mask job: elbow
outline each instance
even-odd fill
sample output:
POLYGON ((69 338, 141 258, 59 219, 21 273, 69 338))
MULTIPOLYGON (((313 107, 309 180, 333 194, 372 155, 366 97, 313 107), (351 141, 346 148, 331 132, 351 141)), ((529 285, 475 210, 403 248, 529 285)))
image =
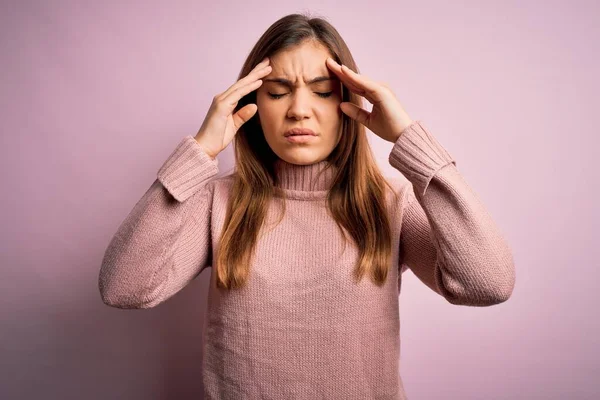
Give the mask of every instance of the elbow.
POLYGON ((125 264, 107 263, 102 264, 98 278, 97 285, 102 302, 106 305, 110 307, 122 309, 143 309, 152 308, 164 301, 162 294, 163 284, 157 284, 144 275, 135 272, 125 264))
POLYGON ((100 291, 102 302, 106 305, 113 308, 124 309, 146 309, 155 307, 158 303, 151 301, 140 301, 140 298, 138 296, 126 295, 118 295, 108 292, 100 291))
POLYGON ((514 259, 511 249, 506 241, 494 242, 493 251, 486 252, 476 258, 478 261, 466 266, 455 268, 456 270, 469 271, 456 280, 450 281, 452 290, 446 290, 446 299, 452 304, 466 305, 484 307, 504 303, 510 299, 514 290, 516 281, 516 271, 514 259))
POLYGON ((150 301, 142 294, 129 291, 122 287, 110 284, 105 281, 101 278, 99 281, 98 288, 102 302, 109 307, 121 309, 140 309, 151 308, 156 305, 156 301, 150 301))
POLYGON ((488 278, 485 282, 481 291, 485 293, 485 297, 487 300, 487 306, 500 304, 506 302, 511 297, 515 287, 516 279, 516 271, 514 259, 511 249, 505 241, 504 251, 499 253, 500 257, 492 264, 496 267, 489 270, 488 278))
POLYGON ((492 269, 493 273, 472 280, 459 282, 457 281, 446 281, 441 293, 450 304, 459 305, 482 307, 497 305, 508 301, 512 296, 515 286, 516 281, 514 264, 510 263, 508 267, 504 266, 492 269))
POLYGON ((478 291, 476 295, 470 297, 468 300, 472 305, 482 307, 487 307, 497 305, 506 302, 512 296, 512 291, 504 288, 495 288, 495 290, 482 291, 478 291))
POLYGON ((512 294, 514 290, 515 284, 516 279, 515 278, 514 269, 513 271, 504 283, 500 286, 498 288, 495 292, 496 300, 492 305, 499 304, 505 302, 512 297, 512 294))
POLYGON ((102 302, 106 305, 113 308, 124 309, 133 309, 146 308, 143 303, 136 300, 138 296, 134 296, 107 289, 100 289, 100 294, 102 302))
POLYGON ((512 291, 506 290, 498 290, 494 291, 482 290, 467 290, 459 295, 447 293, 444 296, 448 303, 455 305, 471 306, 476 307, 487 307, 497 305, 506 302, 511 297, 512 291))
POLYGON ((505 262, 499 264, 491 278, 486 286, 488 288, 487 292, 487 296, 490 300, 489 306, 503 303, 510 299, 514 290, 516 282, 516 271, 512 254, 508 251, 508 257, 505 258, 505 262))
POLYGON ((100 290, 100 294, 102 302, 106 305, 110 307, 117 308, 127 308, 127 304, 117 297, 108 291, 106 290, 100 290))

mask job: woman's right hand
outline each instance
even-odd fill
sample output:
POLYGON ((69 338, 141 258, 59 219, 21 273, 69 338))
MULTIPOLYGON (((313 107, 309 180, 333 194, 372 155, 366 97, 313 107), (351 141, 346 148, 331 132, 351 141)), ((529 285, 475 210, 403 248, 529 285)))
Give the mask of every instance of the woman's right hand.
POLYGON ((204 120, 195 138, 209 156, 214 159, 233 139, 239 128, 255 114, 258 108, 256 104, 248 104, 232 115, 232 113, 241 98, 261 86, 262 82, 261 78, 271 72, 270 60, 266 57, 262 62, 258 64, 250 73, 232 85, 224 92, 215 96, 204 120))

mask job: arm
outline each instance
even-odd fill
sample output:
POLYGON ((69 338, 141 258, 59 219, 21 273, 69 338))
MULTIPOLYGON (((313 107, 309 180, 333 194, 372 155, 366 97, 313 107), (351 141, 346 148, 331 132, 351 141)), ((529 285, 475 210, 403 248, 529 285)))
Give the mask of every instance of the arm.
POLYGON ((488 306, 506 301, 512 293, 515 283, 515 268, 510 248, 496 224, 476 194, 468 185, 458 170, 455 161, 420 121, 415 121, 405 129, 394 145, 389 157, 390 164, 404 175, 410 182, 407 189, 400 240, 400 266, 402 270, 407 267, 424 283, 453 305, 488 306))
POLYGON ((160 168, 156 179, 121 224, 105 252, 100 270, 98 284, 103 302, 109 306, 126 309, 137 308, 151 308, 165 301, 183 288, 201 272, 211 261, 210 216, 212 197, 210 178, 218 173, 218 160, 207 155, 193 136, 185 136, 160 168))

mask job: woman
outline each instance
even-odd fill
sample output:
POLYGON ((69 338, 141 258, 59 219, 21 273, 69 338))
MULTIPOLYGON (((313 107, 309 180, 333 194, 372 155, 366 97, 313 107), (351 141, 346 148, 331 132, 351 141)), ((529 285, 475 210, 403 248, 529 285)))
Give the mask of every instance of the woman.
POLYGON ((98 282, 104 303, 118 308, 150 308, 162 303, 180 291, 206 267, 211 267, 204 349, 203 378, 206 399, 407 399, 399 372, 399 297, 402 272, 408 268, 425 284, 454 305, 489 306, 506 301, 514 290, 515 272, 510 248, 479 199, 458 172, 455 161, 420 121, 411 120, 387 85, 360 75, 349 50, 336 29, 323 19, 294 14, 279 19, 263 34, 250 53, 235 84, 216 96, 196 136, 185 136, 159 170, 156 179, 119 228, 106 251, 98 282), (397 177, 385 179, 378 170, 369 147, 365 127, 393 144, 388 162, 399 171, 397 177), (219 172, 217 156, 233 140, 235 151, 235 171, 227 176, 211 179, 219 172), (371 113, 361 108, 363 96, 374 105, 371 113))

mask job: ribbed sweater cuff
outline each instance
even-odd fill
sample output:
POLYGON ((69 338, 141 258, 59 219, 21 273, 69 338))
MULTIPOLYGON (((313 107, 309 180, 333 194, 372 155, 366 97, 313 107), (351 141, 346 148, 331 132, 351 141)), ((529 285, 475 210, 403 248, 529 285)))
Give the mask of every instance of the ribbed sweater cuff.
POLYGON ((209 178, 215 175, 219 172, 218 165, 218 159, 213 159, 207 154, 204 151, 193 136, 187 134, 180 142, 158 171, 157 178, 176 200, 180 202, 184 201, 195 193, 207 182, 209 178))
POLYGON ((393 167, 397 169, 412 183, 415 190, 422 195, 425 194, 428 184, 437 171, 451 163, 456 166, 456 162, 446 150, 429 131, 421 121, 415 121, 403 130, 400 136, 394 144, 389 156, 389 162, 393 167))

